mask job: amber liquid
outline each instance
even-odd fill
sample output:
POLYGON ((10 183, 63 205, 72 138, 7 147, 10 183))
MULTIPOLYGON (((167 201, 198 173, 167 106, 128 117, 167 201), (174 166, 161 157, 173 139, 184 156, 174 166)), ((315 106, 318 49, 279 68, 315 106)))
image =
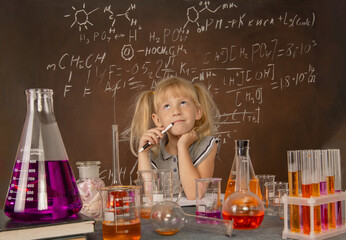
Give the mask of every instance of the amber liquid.
POLYGON ((103 229, 103 239, 106 240, 139 240, 141 236, 141 228, 140 221, 138 220, 131 220, 127 221, 121 221, 123 222, 117 221, 116 223, 107 221, 103 221, 102 227, 103 229))
POLYGON ((159 229, 154 230, 158 233, 162 235, 172 235, 178 232, 179 230, 180 229, 170 228, 157 228, 159 229))
MULTIPOLYGON (((314 232, 316 233, 320 233, 322 228, 321 219, 321 206, 319 205, 314 207, 314 232)), ((318 183, 313 183, 312 186, 312 196, 315 197, 319 197, 320 195, 320 184, 318 183)))
POLYGON ((140 218, 146 219, 150 219, 151 211, 152 208, 150 207, 141 207, 140 210, 140 218))
MULTIPOLYGON (((335 215, 336 211, 335 207, 335 203, 328 203, 328 227, 331 228, 336 228, 336 217, 335 215)), ((327 188, 328 194, 333 194, 335 193, 334 186, 334 176, 327 176, 327 188)))
MULTIPOLYGON (((259 180, 257 179, 253 179, 249 180, 249 190, 257 195, 261 199, 262 199, 262 195, 259 184, 259 180)), ((235 191, 235 187, 236 183, 234 179, 229 178, 228 181, 225 193, 224 200, 225 201, 229 195, 235 191)))
MULTIPOLYGON (((300 231, 300 222, 299 205, 290 205, 290 222, 291 232, 299 233, 300 231)), ((290 172, 288 173, 289 187, 289 196, 294 197, 299 197, 299 193, 298 176, 298 172, 290 172)))
POLYGON ((257 213, 252 214, 254 215, 230 215, 226 213, 222 212, 223 219, 228 220, 234 220, 233 225, 234 229, 244 230, 253 229, 259 227, 263 220, 264 216, 264 212, 260 211, 257 213))
MULTIPOLYGON (((310 229, 310 207, 308 206, 302 206, 302 210, 303 226, 303 233, 309 235, 311 230, 310 229)), ((302 184, 302 196, 305 198, 310 198, 312 193, 312 184, 302 184)))

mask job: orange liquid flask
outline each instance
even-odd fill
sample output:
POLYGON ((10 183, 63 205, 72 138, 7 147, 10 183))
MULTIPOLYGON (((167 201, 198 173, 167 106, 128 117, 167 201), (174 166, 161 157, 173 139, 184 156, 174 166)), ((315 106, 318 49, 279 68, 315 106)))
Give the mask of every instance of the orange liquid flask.
MULTIPOLYGON (((236 150, 234 159, 227 184, 225 192, 224 201, 226 200, 229 195, 235 191, 236 179, 236 162, 235 160, 239 154, 245 154, 240 152, 236 150)), ((251 161, 249 154, 248 153, 249 165, 249 190, 257 195, 261 200, 262 198, 262 194, 260 188, 259 181, 255 174, 251 161)))
POLYGON ((264 205, 260 197, 249 190, 249 168, 250 164, 249 157, 249 140, 236 140, 236 155, 235 159, 236 165, 236 181, 235 191, 228 196, 223 205, 222 212, 223 218, 229 220, 233 220, 234 228, 239 229, 245 230, 252 229, 259 227, 263 220, 264 216, 264 205))

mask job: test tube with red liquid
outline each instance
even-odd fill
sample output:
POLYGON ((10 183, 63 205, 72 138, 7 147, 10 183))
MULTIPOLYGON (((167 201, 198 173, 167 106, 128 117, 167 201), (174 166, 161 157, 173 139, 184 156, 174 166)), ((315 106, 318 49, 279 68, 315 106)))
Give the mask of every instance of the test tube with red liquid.
MULTIPOLYGON (((305 198, 310 198, 312 194, 312 187, 311 168, 312 154, 311 150, 306 150, 302 151, 301 167, 302 179, 302 197, 305 198)), ((308 206, 302 206, 302 211, 303 229, 303 233, 309 235, 310 233, 310 207, 308 206)))
MULTIPOLYGON (((311 167, 312 193, 312 197, 319 197, 320 195, 320 186, 321 166, 321 154, 320 150, 312 150, 311 153, 312 156, 311 161, 311 167)), ((318 206, 314 206, 314 232, 316 233, 320 233, 321 231, 321 208, 319 204, 318 206)))
MULTIPOLYGON (((323 196, 328 195, 327 186, 327 163, 328 151, 326 150, 321 150, 321 169, 320 188, 320 195, 323 196)), ((323 231, 327 231, 329 229, 328 224, 328 205, 326 204, 322 204, 321 207, 321 219, 322 229, 323 231)))

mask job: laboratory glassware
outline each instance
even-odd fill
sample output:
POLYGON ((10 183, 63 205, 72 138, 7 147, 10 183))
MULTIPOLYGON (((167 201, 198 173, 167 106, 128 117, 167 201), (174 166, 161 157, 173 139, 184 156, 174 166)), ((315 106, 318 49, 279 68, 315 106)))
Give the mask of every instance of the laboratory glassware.
MULTIPOLYGON (((311 196, 314 197, 319 197, 320 195, 320 188, 321 168, 321 154, 320 150, 311 150, 312 157, 311 162, 311 174, 312 189, 311 196)), ((319 234, 322 230, 321 221, 321 206, 315 206, 313 212, 314 210, 314 232, 319 234)))
POLYGON ((226 200, 229 195, 235 191, 236 181, 236 159, 240 157, 241 156, 246 156, 249 160, 249 190, 256 194, 262 199, 262 195, 259 183, 259 181, 255 174, 250 157, 249 152, 249 140, 235 140, 235 154, 228 180, 225 192, 224 201, 226 200), (246 151, 245 148, 239 147, 238 144, 245 145, 247 146, 246 151))
MULTIPOLYGON (((310 150, 305 150, 301 152, 302 156, 301 163, 302 183, 302 197, 305 198, 310 198, 312 195, 312 180, 311 176, 312 174, 311 167, 312 155, 312 151, 310 150)), ((302 206, 302 215, 303 229, 303 233, 309 235, 310 233, 310 207, 308 206, 302 206)))
POLYGON ((137 186, 141 186, 141 196, 140 200, 141 204, 141 218, 146 219, 150 219, 150 214, 152 207, 155 203, 167 200, 179 202, 181 195, 182 191, 180 183, 177 179, 173 178, 173 173, 171 170, 163 169, 158 169, 154 170, 139 170, 137 173, 137 179, 134 181, 137 186))
MULTIPOLYGON (((327 159, 326 157, 327 165, 327 190, 328 194, 335 194, 335 174, 334 172, 335 170, 334 163, 335 165, 334 158, 335 157, 333 151, 330 149, 328 149, 327 152, 327 159)), ((337 228, 336 227, 336 215, 335 202, 331 202, 333 203, 328 203, 328 225, 329 229, 337 228)))
POLYGON ((267 215, 275 216, 279 216, 279 211, 282 206, 279 191, 283 191, 282 194, 286 192, 287 194, 288 190, 288 182, 269 182, 265 183, 265 185, 266 189, 265 194, 268 201, 268 206, 266 210, 267 215))
POLYGON ((25 91, 27 102, 27 111, 24 125, 19 145, 7 194, 4 211, 7 216, 13 219, 27 221, 53 220, 64 218, 79 212, 82 207, 82 204, 76 183, 60 133, 54 113, 53 104, 53 90, 49 89, 29 89, 25 91))
MULTIPOLYGON (((299 197, 299 190, 298 171, 299 155, 299 151, 293 150, 291 151, 287 151, 288 171, 289 192, 289 196, 292 197, 299 197)), ((300 209, 299 205, 290 205, 290 223, 291 231, 297 233, 301 232, 300 231, 300 209)))
POLYGON ((97 220, 101 220, 102 216, 102 201, 100 193, 97 189, 106 186, 103 180, 99 178, 99 170, 101 162, 99 161, 83 161, 81 162, 77 162, 76 164, 79 171, 79 179, 77 180, 77 184, 82 201, 83 202, 83 206, 80 212, 85 215, 93 218, 97 220))
POLYGON ((118 126, 119 125, 116 124, 112 125, 113 144, 113 157, 112 166, 113 174, 112 185, 122 185, 120 177, 120 172, 119 153, 119 131, 118 126))
POLYGON ((177 203, 170 201, 163 201, 153 206, 151 213, 151 222, 156 232, 162 235, 172 235, 178 232, 183 226, 187 227, 200 230, 211 232, 224 235, 231 237, 233 229, 233 222, 228 220, 219 219, 202 216, 193 215, 185 213, 181 207, 177 203))
MULTIPOLYGON (((222 214, 223 218, 229 220, 234 220, 234 229, 242 229, 244 230, 257 228, 262 223, 264 216, 265 211, 263 202, 258 196, 249 190, 249 159, 248 154, 239 154, 236 158, 236 183, 235 192, 231 193, 224 202, 222 210, 222 214)), ((237 141, 236 147, 237 151, 242 152, 248 152, 248 141, 237 141)))
MULTIPOLYGON (((326 149, 322 149, 324 150, 321 150, 321 170, 320 189, 320 195, 323 196, 328 195, 327 186, 327 169, 328 167, 327 162, 328 152, 326 149)), ((321 207, 321 219, 322 229, 323 231, 327 231, 329 229, 328 218, 328 204, 322 204, 321 207)))
MULTIPOLYGON (((335 179, 334 185, 335 193, 339 193, 342 192, 341 180, 342 180, 341 172, 341 168, 340 149, 333 149, 334 157, 334 181, 335 179)), ((339 227, 343 226, 342 206, 342 202, 341 201, 337 201, 339 202, 336 202, 336 225, 339 227)))
POLYGON ((118 185, 114 186, 108 186, 99 188, 102 198, 102 213, 103 211, 102 220, 102 224, 103 240, 122 240, 136 240, 140 239, 141 235, 140 206, 140 200, 139 202, 140 194, 140 186, 135 186, 118 185))
POLYGON ((214 218, 221 218, 222 203, 221 196, 221 178, 201 178, 195 179, 196 185, 196 215, 200 216, 204 216, 214 218))
POLYGON ((265 184, 268 182, 275 182, 275 175, 271 174, 260 174, 256 176, 259 182, 260 189, 262 196, 262 200, 264 204, 266 209, 268 208, 268 199, 266 197, 265 184))

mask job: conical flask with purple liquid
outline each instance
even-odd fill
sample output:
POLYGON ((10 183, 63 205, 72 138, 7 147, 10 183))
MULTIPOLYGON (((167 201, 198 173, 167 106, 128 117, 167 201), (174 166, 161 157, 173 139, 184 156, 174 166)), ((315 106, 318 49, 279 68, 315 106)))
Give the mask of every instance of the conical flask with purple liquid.
POLYGON ((24 221, 47 221, 65 218, 80 212, 82 205, 75 179, 69 163, 68 158, 56 120, 53 108, 53 91, 50 89, 29 89, 25 91, 27 99, 27 110, 25 122, 17 152, 12 175, 8 189, 4 210, 5 214, 12 219, 24 221))

